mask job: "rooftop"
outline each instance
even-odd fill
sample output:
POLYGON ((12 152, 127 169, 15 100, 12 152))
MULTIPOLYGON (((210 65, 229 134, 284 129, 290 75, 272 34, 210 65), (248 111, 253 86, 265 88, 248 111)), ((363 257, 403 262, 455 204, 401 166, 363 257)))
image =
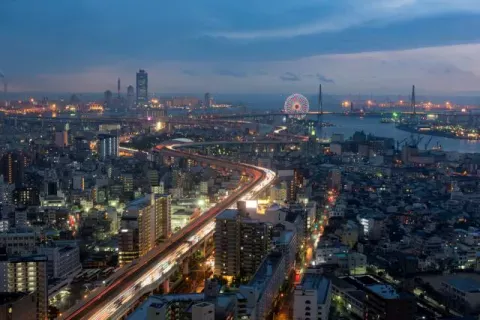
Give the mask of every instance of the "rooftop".
POLYGON ((215 218, 218 220, 234 220, 236 217, 238 213, 238 210, 236 209, 227 209, 222 212, 215 218))
POLYGON ((317 290, 317 304, 324 304, 328 294, 330 284, 330 280, 329 280, 321 275, 316 274, 306 273, 302 281, 301 286, 303 290, 317 290))
POLYGON ((461 291, 471 293, 480 293, 480 282, 474 279, 468 278, 463 278, 455 277, 457 278, 452 278, 445 281, 447 283, 453 287, 461 291))
POLYGON ((399 294, 393 286, 386 284, 376 284, 372 285, 366 286, 366 288, 385 299, 396 299, 401 298, 399 294))

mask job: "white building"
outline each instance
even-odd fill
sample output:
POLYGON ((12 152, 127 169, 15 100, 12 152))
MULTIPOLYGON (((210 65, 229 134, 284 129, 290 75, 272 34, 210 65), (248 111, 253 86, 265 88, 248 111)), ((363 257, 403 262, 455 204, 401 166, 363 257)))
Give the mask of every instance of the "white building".
POLYGON ((329 316, 329 312, 331 300, 331 284, 329 280, 321 275, 306 273, 303 278, 301 285, 296 285, 294 292, 293 319, 298 320, 311 320, 315 319, 322 320, 327 320, 329 316))
POLYGON ((215 305, 211 303, 206 302, 202 302, 192 306, 192 320, 215 320, 215 305))

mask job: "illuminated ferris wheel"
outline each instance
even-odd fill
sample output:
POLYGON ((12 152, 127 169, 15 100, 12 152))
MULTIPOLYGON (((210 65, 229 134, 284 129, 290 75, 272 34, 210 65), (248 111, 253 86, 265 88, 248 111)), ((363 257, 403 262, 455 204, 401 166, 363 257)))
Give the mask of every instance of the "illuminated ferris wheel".
POLYGON ((291 117, 298 119, 304 119, 307 114, 309 110, 309 104, 308 99, 304 96, 300 94, 296 93, 289 96, 286 100, 284 104, 284 108, 283 111, 291 117))

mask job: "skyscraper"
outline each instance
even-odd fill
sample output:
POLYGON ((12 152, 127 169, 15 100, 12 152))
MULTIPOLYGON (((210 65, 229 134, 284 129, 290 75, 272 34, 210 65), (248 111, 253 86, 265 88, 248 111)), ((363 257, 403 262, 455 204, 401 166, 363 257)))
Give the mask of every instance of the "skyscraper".
POLYGON ((127 108, 133 108, 135 104, 135 91, 133 86, 131 85, 129 85, 127 89, 127 108))
POLYGON ((136 77, 136 95, 137 93, 136 100, 137 106, 147 106, 148 102, 148 74, 145 70, 141 69, 137 72, 136 77))
POLYGON ((205 108, 211 108, 212 104, 212 99, 210 93, 206 92, 204 98, 204 102, 205 108))
POLYGON ((1 162, 1 166, 2 172, 4 179, 4 181, 10 184, 14 184, 18 187, 22 186, 24 181, 24 168, 26 164, 26 160, 25 156, 21 153, 17 152, 8 152, 2 157, 1 162))
POLYGON ((113 96, 111 91, 109 90, 108 90, 104 92, 104 107, 107 108, 113 107, 112 106, 112 100, 113 96))

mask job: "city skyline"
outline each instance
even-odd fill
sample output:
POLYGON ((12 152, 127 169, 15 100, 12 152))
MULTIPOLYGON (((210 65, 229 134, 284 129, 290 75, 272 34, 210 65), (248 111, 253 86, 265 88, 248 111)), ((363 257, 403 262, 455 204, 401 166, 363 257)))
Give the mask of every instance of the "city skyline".
POLYGON ((64 3, 56 0, 41 4, 25 1, 5 1, 0 4, 0 35, 7 50, 0 52, 0 68, 8 80, 10 92, 40 91, 47 92, 102 92, 106 89, 115 89, 118 76, 127 85, 135 83, 135 72, 143 68, 150 74, 149 91, 159 93, 193 92, 244 93, 313 92, 319 82, 325 85, 325 91, 336 95, 357 92, 388 94, 403 92, 414 82, 424 93, 433 95, 446 94, 458 95, 477 94, 480 90, 480 46, 476 32, 480 26, 480 5, 473 0, 446 1, 442 0, 416 1, 396 1, 376 0, 367 5, 345 0, 328 5, 304 0, 293 3, 284 1, 258 3, 250 1, 232 4, 221 4, 210 1, 200 4, 192 2, 179 9, 172 4, 83 1, 79 3, 64 3), (90 21, 103 21, 104 28, 90 21), (66 10, 71 13, 67 19, 66 10))

